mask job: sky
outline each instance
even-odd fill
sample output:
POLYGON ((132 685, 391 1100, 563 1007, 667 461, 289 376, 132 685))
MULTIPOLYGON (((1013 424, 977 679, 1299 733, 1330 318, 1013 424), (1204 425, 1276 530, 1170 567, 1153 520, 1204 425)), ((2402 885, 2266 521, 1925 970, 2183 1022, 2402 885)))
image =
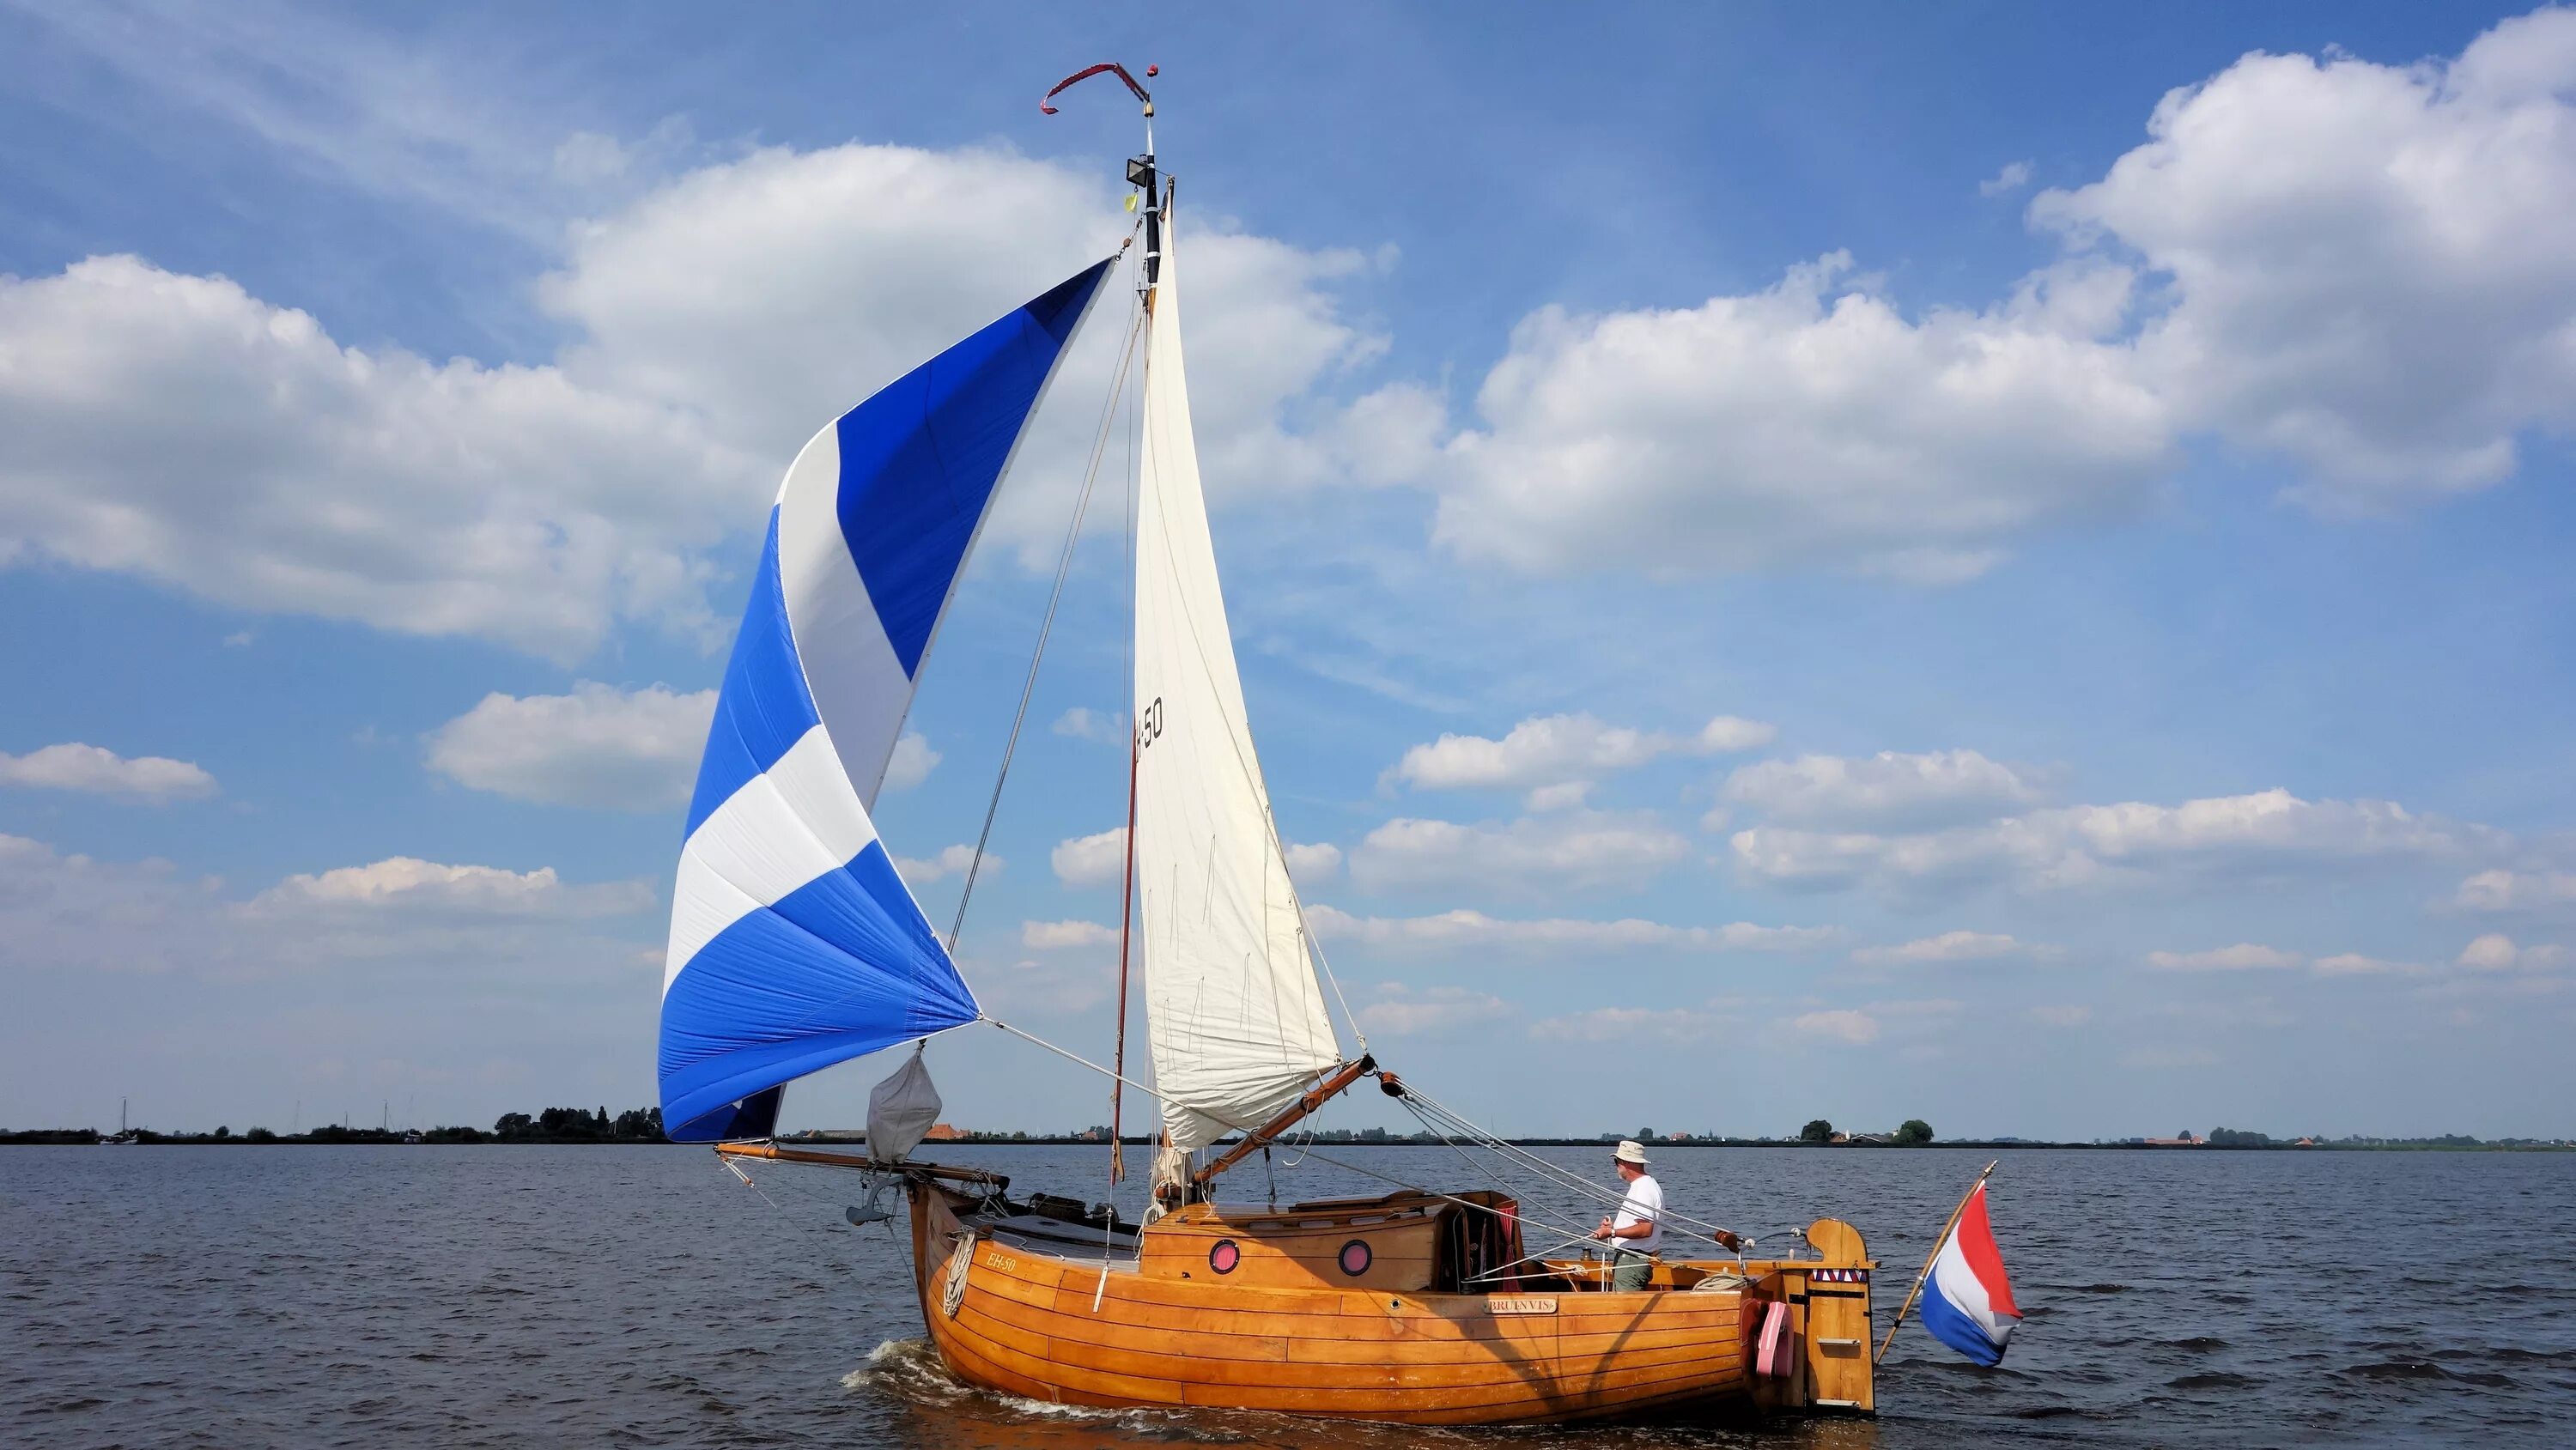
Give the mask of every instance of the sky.
MULTIPOLYGON (((1251 719, 1310 920, 1349 1009, 1343 1036, 1495 1131, 1794 1133, 1802 1122, 2073 1139, 2207 1131, 2563 1136, 2576 1130, 2576 594, 2576 10, 2366 4, 2180 7, 1311 7, 1277 16, 1139 7, 0 5, 0 1126, 301 1127, 336 1120, 485 1124, 506 1110, 649 1103, 668 898, 687 792, 778 474, 815 427, 1114 243, 1137 117, 1111 88, 1036 109, 1045 86, 1094 60, 1157 64, 1158 139, 1190 250, 1192 399, 1251 719)), ((958 954, 988 1012, 1090 1055, 1112 1040, 1128 598, 1118 509, 1085 527, 958 954)), ((1111 375, 1115 328, 1091 327, 1034 424, 932 655, 877 821, 934 922, 955 911, 1111 375)), ((1106 1121, 1105 1083, 986 1028, 930 1049, 953 1122, 1034 1132, 1106 1121)), ((787 1126, 855 1124, 885 1060, 857 1061, 791 1091, 787 1126)), ((1372 1094, 1325 1121, 1413 1126, 1372 1094)))

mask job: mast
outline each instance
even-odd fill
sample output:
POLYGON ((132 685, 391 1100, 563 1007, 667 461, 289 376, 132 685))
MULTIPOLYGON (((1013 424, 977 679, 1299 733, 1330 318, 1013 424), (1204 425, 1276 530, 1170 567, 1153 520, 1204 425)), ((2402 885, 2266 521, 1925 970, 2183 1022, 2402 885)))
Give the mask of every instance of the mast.
MULTIPOLYGON (((1120 936, 1116 1029, 1112 1079, 1111 1168, 1110 1181, 1112 1188, 1123 1179, 1123 1088, 1125 1081, 1124 1059, 1129 1005, 1129 950, 1135 888, 1135 828, 1139 745, 1131 722, 1130 764, 1120 936)), ((1130 655, 1131 695, 1133 687, 1133 659, 1130 655)))
POLYGON ((1126 176, 1143 195, 1145 356, 1134 563, 1130 833, 1131 910, 1141 926, 1145 1012, 1168 1152, 1156 1164, 1156 1194, 1180 1188, 1192 1175, 1179 1158, 1254 1125, 1272 1124, 1330 1077, 1335 1092, 1357 1078, 1330 1022, 1252 736, 1209 524, 1186 383, 1171 182, 1153 149, 1153 99, 1123 67, 1102 63, 1065 79, 1049 97, 1092 75, 1114 74, 1141 103, 1148 129, 1145 152, 1128 160, 1126 176))
POLYGON ((1174 1148, 1188 1153, 1273 1117, 1346 1061, 1330 1023, 1276 830, 1247 712, 1208 516, 1188 395, 1173 182, 1157 170, 1160 246, 1148 310, 1137 545, 1133 709, 1137 763, 1134 844, 1148 1026, 1164 1121, 1174 1148))
MULTIPOLYGON (((1110 1186, 1123 1180, 1123 1100, 1125 1048, 1129 1008, 1130 948, 1136 885, 1136 812, 1143 720, 1131 715, 1130 768, 1122 892, 1117 1009, 1113 1055, 1110 1186)), ((1163 195, 1153 135, 1154 106, 1150 94, 1118 63, 1093 64, 1059 82, 1040 100, 1042 114, 1057 114, 1051 99, 1076 84, 1099 73, 1115 74, 1139 101, 1145 128, 1144 151, 1127 162, 1126 178, 1142 194, 1145 241, 1140 294, 1149 315, 1161 272, 1163 241, 1163 195)), ((1135 694, 1135 658, 1131 639, 1136 598, 1131 588, 1130 696, 1135 694)), ((1128 521, 1131 556, 1133 551, 1135 517, 1131 499, 1128 521)), ((1145 74, 1150 78, 1159 75, 1159 65, 1148 64, 1145 74)), ((1146 344, 1150 367, 1151 339, 1146 344)))

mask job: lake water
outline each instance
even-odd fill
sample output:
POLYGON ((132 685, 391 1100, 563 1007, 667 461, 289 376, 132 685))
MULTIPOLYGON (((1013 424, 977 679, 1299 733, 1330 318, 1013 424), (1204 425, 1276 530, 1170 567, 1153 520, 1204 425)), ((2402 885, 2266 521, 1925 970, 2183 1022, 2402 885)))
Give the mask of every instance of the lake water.
MULTIPOLYGON (((775 1169, 747 1189, 698 1148, 0 1148, 0 1444, 32 1446, 870 1445, 1067 1447, 1137 1442, 1370 1448, 1544 1440, 1591 1446, 2400 1445, 2565 1446, 2576 1442, 2576 1154, 2008 1152, 1991 1189, 1993 1219, 2026 1319, 2001 1370, 1970 1367, 1909 1323, 1881 1371, 1877 1421, 1461 1433, 1321 1424, 1265 1416, 1060 1412, 959 1387, 926 1358, 902 1248, 841 1218, 854 1186, 831 1171, 775 1169)), ((1983 1155, 1954 1151, 1663 1150, 1656 1168, 1673 1207, 1762 1235, 1829 1211, 1860 1226, 1880 1261, 1882 1324, 1983 1155)), ((987 1148, 943 1155, 1012 1174, 1017 1186, 1100 1196, 1101 1150, 987 1148)), ((1462 1187, 1463 1165, 1438 1149, 1331 1150, 1372 1171, 1462 1187)), ((1282 1197, 1380 1191, 1371 1181, 1314 1161, 1279 1175, 1282 1197)), ((1600 1153, 1550 1153, 1591 1171, 1600 1153)), ((1263 1192, 1256 1166, 1238 1191, 1263 1192)))

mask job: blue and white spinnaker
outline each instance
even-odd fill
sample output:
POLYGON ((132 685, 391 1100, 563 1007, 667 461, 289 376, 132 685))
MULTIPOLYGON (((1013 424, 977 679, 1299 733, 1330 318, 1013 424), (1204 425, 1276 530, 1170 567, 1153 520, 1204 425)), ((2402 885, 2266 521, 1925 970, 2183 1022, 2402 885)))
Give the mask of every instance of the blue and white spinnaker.
POLYGON ((976 1019, 976 1001, 896 870, 869 817, 925 656, 1003 472, 1047 381, 1111 269, 1103 260, 988 326, 879 392, 815 435, 789 469, 773 509, 751 596, 726 672, 692 801, 675 888, 658 1045, 663 1122, 671 1138, 696 1142, 767 1133, 776 1113, 771 1089, 832 1064, 976 1019))

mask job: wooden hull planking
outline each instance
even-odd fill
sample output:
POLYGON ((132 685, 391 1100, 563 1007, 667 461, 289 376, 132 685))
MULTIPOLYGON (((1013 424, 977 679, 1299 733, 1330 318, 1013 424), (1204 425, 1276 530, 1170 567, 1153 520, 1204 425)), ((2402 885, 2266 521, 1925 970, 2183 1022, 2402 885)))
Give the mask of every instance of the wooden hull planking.
MULTIPOLYGON (((963 1232, 954 1213, 967 1201, 923 1182, 912 1193, 917 1286, 932 1342, 949 1370, 970 1382, 1035 1400, 1103 1408, 1233 1409, 1420 1424, 1540 1423, 1807 1406, 1819 1388, 1799 1353, 1787 1378, 1756 1378, 1752 1343, 1770 1301, 1806 1300, 1804 1274, 1770 1271, 1745 1288, 1716 1291, 1445 1293, 1403 1288, 1221 1282, 1171 1266, 1218 1234, 1244 1239, 1241 1223, 1168 1221, 1144 1231, 1144 1252, 1114 1263, 963 1232)), ((1865 1356, 1857 1390, 1840 1355, 1827 1405, 1868 1411, 1865 1356)), ((1858 1286, 1860 1337, 1866 1338, 1866 1279, 1858 1286)))

